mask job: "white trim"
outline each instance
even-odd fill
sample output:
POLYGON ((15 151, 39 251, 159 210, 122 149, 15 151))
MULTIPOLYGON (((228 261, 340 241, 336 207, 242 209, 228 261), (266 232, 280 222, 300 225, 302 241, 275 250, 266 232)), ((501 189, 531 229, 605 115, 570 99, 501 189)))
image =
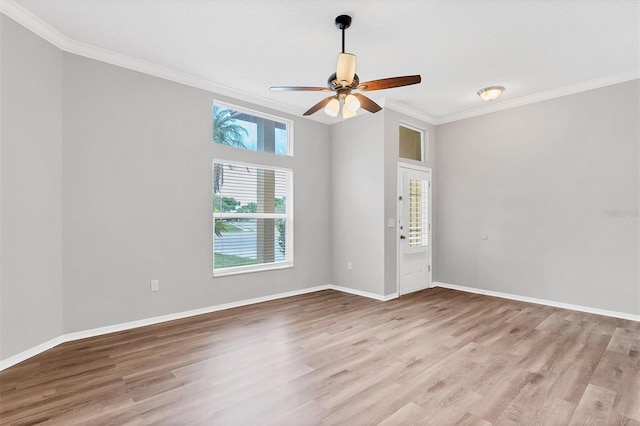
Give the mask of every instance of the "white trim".
POLYGON ((589 307, 541 299, 494 291, 438 282, 434 282, 433 286, 484 295, 531 303, 561 308, 611 317, 640 322, 640 315, 636 315, 632 314, 589 307))
POLYGON ((331 289, 342 292, 355 295, 369 298, 374 299, 380 301, 388 301, 394 299, 398 297, 398 292, 387 295, 381 295, 365 291, 350 288, 331 284, 332 285, 327 286, 331 289))
POLYGON ((329 286, 324 285, 309 288, 248 299, 186 311, 124 323, 108 326, 77 332, 67 334, 63 336, 65 342, 87 338, 146 326, 190 317, 255 304, 320 291, 329 289, 329 286))
POLYGON ((406 163, 403 161, 398 161, 397 164, 398 167, 406 168, 421 172, 428 172, 429 174, 433 173, 431 168, 415 164, 410 163, 406 163))
POLYGON ((0 0, 0 12, 1 12, 13 20, 22 25, 45 40, 51 43, 60 49, 66 50, 62 47, 72 41, 48 24, 22 7, 17 4, 12 0, 0 0))
MULTIPOLYGON (((213 82, 190 74, 101 48, 74 40, 67 37, 22 7, 12 0, 0 0, 0 12, 17 22, 63 51, 89 58, 171 81, 233 98, 297 116, 302 117, 303 109, 269 99, 213 82)), ((334 124, 333 120, 325 114, 317 114, 306 118, 326 124, 334 124)))
MULTIPOLYGON (((403 120, 399 120, 399 127, 403 127, 408 130, 411 130, 420 134, 421 152, 421 159, 419 160, 403 157, 398 157, 404 160, 411 160, 418 161, 421 163, 429 162, 428 154, 429 150, 428 143, 428 135, 426 129, 412 124, 407 123, 407 121, 403 120)), ((399 142, 400 145, 400 139, 399 142)))
POLYGON ((399 297, 399 294, 396 292, 390 294, 382 296, 381 300, 386 302, 397 298, 399 297))
MULTIPOLYGON (((0 12, 4 14, 62 50, 68 52, 193 87, 201 89, 297 116, 302 116, 302 109, 226 86, 186 73, 77 41, 67 37, 19 5, 13 0, 0 0, 0 12)), ((531 104, 555 98, 621 83, 640 78, 640 68, 631 70, 514 99, 486 105, 482 107, 456 113, 435 117, 396 101, 384 98, 380 103, 382 107, 390 109, 433 125, 443 124, 507 109, 531 104)), ((330 125, 341 121, 322 114, 315 114, 304 118, 330 125)))
MULTIPOLYGON (((215 219, 286 219, 286 226, 285 259, 282 261, 263 263, 217 269, 212 264, 213 277, 220 277, 240 274, 257 272, 290 268, 294 267, 293 226, 293 169, 249 162, 240 162, 215 159, 212 162, 212 185, 213 187, 213 170, 215 164, 228 165, 233 165, 239 167, 251 167, 257 169, 267 169, 281 172, 286 174, 287 186, 287 194, 286 213, 244 213, 232 212, 226 213, 212 212, 212 223, 215 230, 215 219)), ((215 235, 212 238, 212 246, 215 254, 215 235)), ((212 188, 212 196, 215 197, 215 195, 212 188)))
POLYGON ((10 367, 21 362, 39 354, 46 351, 67 341, 64 335, 57 337, 21 352, 6 359, 0 361, 0 371, 10 367))
POLYGON ((316 292, 329 289, 360 296, 382 301, 392 300, 398 297, 398 293, 382 296, 377 294, 329 284, 254 298, 170 314, 97 328, 65 334, 33 347, 8 358, 0 361, 0 371, 8 368, 63 343, 137 328, 179 319, 250 305, 263 302, 316 292))
POLYGON ((569 95, 583 92, 608 86, 633 80, 640 78, 640 68, 583 82, 582 82, 518 98, 496 103, 492 103, 482 107, 456 113, 449 114, 439 117, 436 124, 444 124, 508 109, 519 107, 569 95))
MULTIPOLYGON (((4 370, 63 343, 146 326, 213 312, 279 299, 316 292, 329 289, 382 301, 388 301, 399 297, 398 292, 387 295, 380 295, 337 285, 329 284, 249 299, 171 314, 97 328, 65 334, 33 347, 0 361, 0 371, 4 370)), ((432 287, 447 288, 467 292, 556 307, 640 322, 640 315, 636 315, 545 300, 486 290, 437 282, 432 282, 432 287)))
POLYGON ((432 125, 435 125, 439 124, 439 119, 414 108, 407 106, 399 102, 386 98, 384 98, 380 104, 381 107, 389 109, 406 115, 432 125))
MULTIPOLYGON (((294 142, 293 133, 294 124, 293 120, 287 119, 274 115, 265 113, 251 109, 235 105, 214 99, 212 108, 212 112, 214 111, 216 106, 229 110, 240 112, 249 115, 265 119, 286 125, 287 145, 287 153, 282 157, 293 157, 294 142)), ((267 152, 263 151, 247 149, 247 150, 255 152, 267 152)), ((282 154, 275 153, 272 154, 282 156, 282 154)))
POLYGON ((224 268, 220 269, 213 269, 213 277, 216 278, 235 275, 250 273, 271 271, 272 270, 277 270, 293 268, 294 265, 292 260, 284 260, 284 261, 264 263, 224 268))
MULTIPOLYGON (((409 118, 404 117, 399 120, 399 125, 406 127, 410 127, 421 130, 423 134, 424 141, 423 146, 423 160, 418 163, 425 164, 430 163, 431 159, 430 154, 430 131, 421 123, 409 118)), ((398 156, 398 161, 416 161, 410 159, 404 158, 398 156)))
MULTIPOLYGON (((212 161, 212 171, 213 169, 213 163, 225 164, 226 165, 231 165, 239 167, 244 167, 246 166, 258 168, 268 168, 273 170, 280 171, 293 174, 293 169, 288 167, 284 167, 271 165, 262 163, 262 164, 249 161, 239 161, 229 160, 218 158, 214 158, 212 161)), ((260 151, 248 151, 251 152, 262 152, 260 151)), ((287 157, 285 156, 279 156, 282 157, 287 157)))
POLYGON ((386 98, 381 102, 381 106, 420 120, 433 125, 439 125, 479 116, 495 112, 518 107, 537 103, 548 100, 622 83, 633 80, 640 79, 640 68, 634 69, 611 75, 585 81, 505 101, 487 104, 477 108, 436 117, 427 114, 419 110, 410 107, 398 102, 386 98))
POLYGON ((253 213, 231 212, 213 212, 213 218, 216 219, 266 219, 287 219, 289 215, 280 213, 253 213))
POLYGON ((325 290, 332 288, 332 286, 326 285, 312 287, 281 293, 238 301, 170 314, 139 320, 102 327, 76 332, 65 334, 60 336, 10 357, 4 360, 0 361, 0 371, 5 369, 63 343, 67 342, 141 327, 213 312, 289 297, 325 290))

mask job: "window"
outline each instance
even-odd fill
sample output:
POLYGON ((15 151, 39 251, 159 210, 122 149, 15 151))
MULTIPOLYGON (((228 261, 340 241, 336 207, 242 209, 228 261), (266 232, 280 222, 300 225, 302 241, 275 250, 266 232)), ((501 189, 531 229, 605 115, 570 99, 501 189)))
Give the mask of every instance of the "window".
POLYGON ((213 109, 213 143, 227 145, 243 149, 273 153, 279 155, 293 155, 292 148, 292 134, 290 121, 251 111, 243 111, 238 108, 215 102, 213 109))
MULTIPOLYGON (((292 170, 263 164, 242 163, 215 159, 212 166, 213 180, 213 246, 214 250, 213 267, 214 276, 284 268, 293 266, 293 209, 292 170)), ((290 121, 228 105, 215 101, 213 108, 213 142, 251 151, 267 152, 277 155, 292 156, 292 125, 290 121)), ((258 154, 259 162, 269 161, 264 155, 258 154)), ((255 155, 248 153, 247 158, 255 155)))
POLYGON ((402 124, 399 127, 399 157, 420 161, 424 160, 423 152, 424 148, 423 137, 424 131, 402 124))
POLYGON ((292 170, 261 165, 223 161, 213 161, 213 210, 214 232, 213 238, 214 252, 214 276, 281 268, 293 266, 293 251, 292 247, 293 235, 293 205, 292 170))

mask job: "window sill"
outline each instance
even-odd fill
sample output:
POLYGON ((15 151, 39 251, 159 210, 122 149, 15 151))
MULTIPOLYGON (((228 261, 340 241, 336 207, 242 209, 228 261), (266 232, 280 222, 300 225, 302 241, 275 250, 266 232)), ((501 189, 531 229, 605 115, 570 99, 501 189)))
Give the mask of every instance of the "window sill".
POLYGON ((283 261, 285 262, 280 262, 256 265, 246 266, 233 267, 216 270, 214 268, 213 274, 213 278, 257 272, 261 272, 273 270, 287 269, 293 267, 293 261, 283 261))

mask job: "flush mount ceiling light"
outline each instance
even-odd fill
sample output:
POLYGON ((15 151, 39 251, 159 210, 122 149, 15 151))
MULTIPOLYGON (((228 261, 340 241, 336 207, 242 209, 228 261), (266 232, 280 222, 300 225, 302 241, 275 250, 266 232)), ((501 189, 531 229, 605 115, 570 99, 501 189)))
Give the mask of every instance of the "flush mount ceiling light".
POLYGON ((500 96, 501 94, 505 89, 503 86, 491 86, 482 89, 477 92, 477 93, 482 99, 486 101, 490 101, 494 100, 500 96))
POLYGON ((326 114, 333 117, 337 116, 341 109, 343 118, 347 118, 355 116, 360 107, 374 114, 382 108, 367 97, 359 93, 352 93, 352 91, 369 91, 386 89, 417 84, 421 82, 421 75, 414 75, 381 79, 360 83, 356 70, 356 56, 345 52, 345 31, 351 24, 352 18, 347 15, 340 15, 335 20, 336 27, 342 31, 342 52, 338 55, 337 70, 328 79, 328 87, 284 86, 271 87, 271 91, 314 91, 335 92, 335 95, 326 98, 309 109, 303 115, 310 115, 323 108, 326 114))

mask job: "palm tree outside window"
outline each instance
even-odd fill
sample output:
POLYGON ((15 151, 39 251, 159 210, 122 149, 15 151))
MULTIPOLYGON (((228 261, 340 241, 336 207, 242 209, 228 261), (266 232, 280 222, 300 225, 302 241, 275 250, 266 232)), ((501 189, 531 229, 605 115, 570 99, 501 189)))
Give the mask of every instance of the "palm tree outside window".
MULTIPOLYGON (((214 276, 255 269, 270 269, 264 266, 270 265, 278 268, 292 266, 292 170, 262 165, 215 160, 212 167, 213 187, 214 245, 214 276)), ((291 123, 287 120, 216 104, 213 110, 213 143, 253 151, 269 152, 278 155, 291 155, 291 123)))

